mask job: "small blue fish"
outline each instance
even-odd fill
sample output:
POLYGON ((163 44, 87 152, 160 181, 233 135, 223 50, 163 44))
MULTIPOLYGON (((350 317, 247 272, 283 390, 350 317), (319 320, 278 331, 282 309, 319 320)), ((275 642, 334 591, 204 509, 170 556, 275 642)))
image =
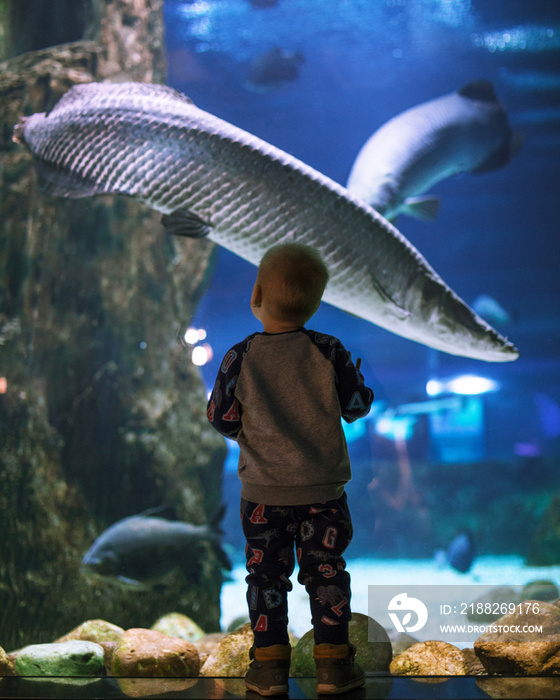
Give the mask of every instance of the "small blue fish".
POLYGON ((468 530, 463 530, 454 537, 450 543, 446 551, 446 558, 448 562, 453 568, 462 573, 467 573, 470 569, 475 558, 475 548, 473 534, 468 530))

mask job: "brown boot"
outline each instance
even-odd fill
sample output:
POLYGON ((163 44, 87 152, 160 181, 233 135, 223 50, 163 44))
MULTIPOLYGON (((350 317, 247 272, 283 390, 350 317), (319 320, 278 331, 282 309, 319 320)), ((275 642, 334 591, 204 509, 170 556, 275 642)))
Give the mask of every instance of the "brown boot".
POLYGON ((314 656, 316 668, 318 694, 339 694, 355 689, 365 687, 365 674, 359 665, 355 663, 354 659, 356 648, 351 644, 343 644, 337 645, 325 643, 314 646, 314 656))
POLYGON ((288 693, 288 683, 291 649, 291 645, 273 645, 266 647, 252 647, 250 651, 251 665, 245 677, 245 684, 246 688, 263 696, 284 695, 288 693))

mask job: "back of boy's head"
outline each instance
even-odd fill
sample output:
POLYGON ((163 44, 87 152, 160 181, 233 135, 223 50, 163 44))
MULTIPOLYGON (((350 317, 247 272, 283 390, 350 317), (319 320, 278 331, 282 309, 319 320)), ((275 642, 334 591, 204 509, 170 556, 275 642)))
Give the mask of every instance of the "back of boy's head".
POLYGON ((329 278, 329 271, 320 254, 314 248, 298 243, 284 243, 271 247, 262 258, 257 277, 257 282, 261 287, 276 318, 281 321, 293 321, 301 325, 305 324, 317 310, 329 278))

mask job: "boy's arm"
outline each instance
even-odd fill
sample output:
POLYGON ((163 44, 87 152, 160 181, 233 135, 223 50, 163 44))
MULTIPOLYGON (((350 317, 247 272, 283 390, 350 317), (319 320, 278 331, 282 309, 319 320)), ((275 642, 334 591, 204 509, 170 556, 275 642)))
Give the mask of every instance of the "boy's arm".
POLYGON ((224 436, 235 440, 241 428, 241 408, 235 394, 235 390, 243 355, 243 349, 238 345, 228 351, 222 361, 207 407, 207 417, 214 428, 224 436))
POLYGON ((361 363, 360 358, 354 365, 349 352, 339 343, 334 360, 334 367, 336 378, 336 386, 341 408, 341 416, 350 423, 368 414, 374 397, 373 391, 364 384, 364 379, 359 369, 361 363))

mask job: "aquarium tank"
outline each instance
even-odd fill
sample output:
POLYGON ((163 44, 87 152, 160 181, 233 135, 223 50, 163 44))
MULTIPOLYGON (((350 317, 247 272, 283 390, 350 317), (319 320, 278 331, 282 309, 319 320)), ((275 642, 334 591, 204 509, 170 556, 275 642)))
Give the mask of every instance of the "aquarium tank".
MULTIPOLYGON (((560 25, 557 2, 518 0, 251 0, 29 1, 0 1, 0 109, 2 124, 0 223, 0 645, 7 650, 55 640, 86 620, 101 618, 124 628, 150 627, 165 613, 182 612, 210 634, 246 621, 244 538, 239 521, 238 447, 210 427, 205 406, 227 349, 261 328, 249 308, 259 255, 278 238, 268 227, 247 241, 241 224, 231 236, 200 215, 187 220, 187 236, 167 233, 160 219, 172 213, 156 199, 180 165, 172 156, 162 167, 157 149, 173 148, 172 135, 155 144, 152 156, 129 157, 129 141, 150 139, 134 130, 116 148, 109 125, 112 107, 90 127, 75 130, 65 154, 42 150, 22 118, 47 111, 50 121, 70 119, 56 105, 73 85, 134 82, 164 84, 187 96, 196 107, 262 140, 238 170, 241 206, 249 220, 257 207, 293 239, 292 218, 329 222, 331 201, 295 196, 288 184, 258 203, 242 180, 258 181, 260 150, 269 144, 301 163, 352 211, 365 211, 385 239, 399 242, 394 255, 349 225, 328 227, 328 241, 310 226, 298 230, 303 242, 320 242, 335 263, 344 250, 344 273, 358 291, 328 296, 307 327, 339 337, 355 359, 376 397, 368 416, 344 427, 353 471, 347 490, 355 534, 345 557, 353 582, 353 611, 380 618, 370 595, 377 585, 471 586, 469 595, 506 585, 517 593, 539 579, 560 590, 560 251, 558 242, 560 131, 560 25), (59 177, 76 153, 86 159, 115 146, 115 177, 87 164, 81 185, 59 177), (413 281, 434 272, 439 282, 432 296, 454 299, 450 318, 439 319, 413 281), (357 280, 372 277, 376 292, 366 296, 357 280)), ((305 590, 295 581, 290 603, 292 632, 299 637, 312 627, 305 590)), ((218 213, 228 193, 212 205, 218 213)))

